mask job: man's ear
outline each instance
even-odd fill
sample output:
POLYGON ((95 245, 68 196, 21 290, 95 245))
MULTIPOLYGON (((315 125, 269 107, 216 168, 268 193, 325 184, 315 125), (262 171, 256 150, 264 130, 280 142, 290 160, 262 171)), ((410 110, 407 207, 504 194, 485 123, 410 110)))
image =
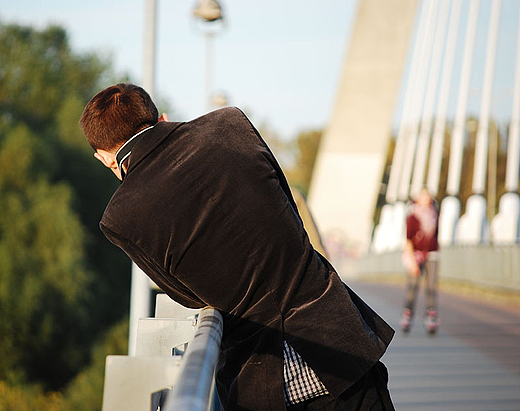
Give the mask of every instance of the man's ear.
POLYGON ((98 149, 94 154, 95 158, 99 160, 102 164, 111 170, 116 176, 120 180, 122 180, 122 176, 121 171, 118 167, 116 159, 116 152, 109 152, 104 150, 98 149))
POLYGON ((114 154, 101 149, 99 149, 94 153, 94 157, 98 160, 104 165, 108 168, 112 169, 113 167, 117 168, 117 163, 114 154))
POLYGON ((164 113, 159 117, 158 122, 164 121, 168 122, 169 121, 168 117, 166 113, 164 113))

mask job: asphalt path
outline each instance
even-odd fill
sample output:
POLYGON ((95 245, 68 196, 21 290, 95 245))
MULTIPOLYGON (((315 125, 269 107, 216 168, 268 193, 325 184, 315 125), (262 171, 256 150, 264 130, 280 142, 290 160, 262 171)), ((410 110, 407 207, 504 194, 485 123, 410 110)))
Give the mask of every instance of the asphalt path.
POLYGON ((440 327, 434 336, 428 335, 421 320, 424 307, 423 289, 418 302, 416 317, 410 333, 405 334, 398 329, 404 295, 404 285, 378 283, 346 280, 350 287, 355 291, 397 331, 394 339, 382 360, 388 368, 390 376, 389 388, 397 410, 415 410, 419 411, 440 410, 455 411, 464 410, 479 411, 520 410, 520 307, 476 297, 457 294, 457 290, 439 293, 439 307, 440 327))

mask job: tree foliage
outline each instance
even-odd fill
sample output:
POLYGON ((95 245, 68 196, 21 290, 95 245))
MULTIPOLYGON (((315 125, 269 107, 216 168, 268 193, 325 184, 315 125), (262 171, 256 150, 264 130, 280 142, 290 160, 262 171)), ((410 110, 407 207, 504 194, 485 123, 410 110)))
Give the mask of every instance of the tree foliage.
POLYGON ((65 411, 66 409, 63 397, 59 393, 53 392, 45 393, 40 386, 12 386, 5 382, 0 380, 0 411, 32 411, 36 410, 55 411, 65 411))
MULTIPOLYGON (((111 173, 98 165, 78 126, 79 117, 88 99, 101 88, 114 80, 109 65, 92 54, 76 54, 70 48, 66 33, 61 27, 50 27, 42 30, 16 25, 0 25, 0 319, 0 381, 0 404, 11 394, 16 384, 46 390, 62 390, 89 361, 94 342, 127 313, 130 264, 124 255, 103 238, 98 228, 98 222, 104 207, 117 184, 111 173)), ((44 399, 57 404, 60 399, 43 393, 44 399)))
POLYGON ((104 382, 105 359, 107 355, 120 354, 126 353, 128 349, 128 318, 125 317, 113 327, 97 342, 92 351, 92 358, 89 366, 84 369, 67 388, 64 393, 64 399, 67 406, 64 410, 85 411, 97 410, 101 408, 104 382))
POLYGON ((284 171, 290 185, 297 188, 307 197, 309 190, 315 163, 323 131, 318 129, 306 130, 300 132, 295 138, 288 140, 280 138, 267 124, 261 124, 258 129, 261 135, 273 152, 284 171))
POLYGON ((305 196, 307 195, 309 190, 317 154, 323 132, 320 130, 310 130, 299 133, 296 139, 293 143, 295 147, 295 166, 287 171, 289 179, 292 185, 300 189, 305 196))
POLYGON ((0 345, 3 355, 0 364, 0 375, 5 379, 39 377, 45 375, 53 364, 69 367, 79 366, 70 360, 77 357, 77 348, 71 345, 72 339, 63 339, 67 330, 62 327, 75 325, 68 313, 76 308, 88 281, 88 276, 83 266, 83 227, 70 205, 72 192, 66 184, 50 184, 48 180, 32 171, 35 143, 27 129, 18 126, 0 143, 0 308, 2 335, 0 345))

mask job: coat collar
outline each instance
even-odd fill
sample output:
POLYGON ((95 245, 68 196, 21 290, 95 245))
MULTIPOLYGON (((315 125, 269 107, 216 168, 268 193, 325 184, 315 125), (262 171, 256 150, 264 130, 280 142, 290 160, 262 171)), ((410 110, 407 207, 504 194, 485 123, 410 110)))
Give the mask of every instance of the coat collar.
POLYGON ((116 155, 116 161, 123 180, 126 174, 123 167, 124 162, 128 159, 134 146, 137 142, 142 134, 149 130, 155 126, 150 126, 142 130, 137 133, 129 139, 117 150, 116 155))
MULTIPOLYGON (((153 127, 143 130, 140 134, 136 135, 132 145, 131 150, 127 155, 129 159, 128 166, 126 174, 128 174, 151 152, 169 136, 174 131, 184 123, 181 122, 159 122, 153 127)), ((124 148, 124 145, 120 150, 124 148)))

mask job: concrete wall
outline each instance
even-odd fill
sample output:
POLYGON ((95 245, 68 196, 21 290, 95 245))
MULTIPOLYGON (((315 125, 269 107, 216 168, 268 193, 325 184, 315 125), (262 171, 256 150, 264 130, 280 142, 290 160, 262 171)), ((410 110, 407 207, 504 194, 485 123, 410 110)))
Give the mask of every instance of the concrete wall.
MULTIPOLYGON (((520 292, 520 244, 509 246, 455 246, 443 248, 440 253, 439 278, 460 281, 495 289, 501 289, 520 292)), ((404 269, 401 262, 401 252, 390 252, 382 254, 368 254, 356 260, 354 271, 359 278, 377 275, 387 275, 404 274, 404 269)))

